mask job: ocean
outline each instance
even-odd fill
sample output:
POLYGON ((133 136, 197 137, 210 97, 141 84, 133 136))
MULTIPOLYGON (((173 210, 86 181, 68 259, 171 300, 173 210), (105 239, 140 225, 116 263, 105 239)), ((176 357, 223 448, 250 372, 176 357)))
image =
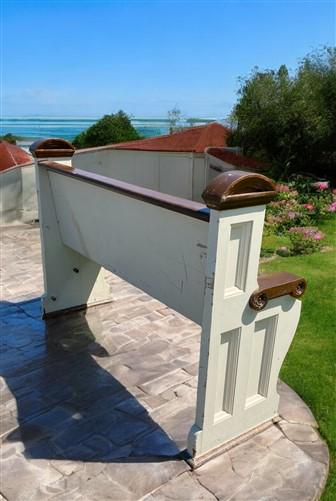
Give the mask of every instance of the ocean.
MULTIPOLYGON (((21 137, 17 144, 26 148, 34 141, 39 138, 46 137, 60 137, 71 141, 75 136, 95 123, 100 118, 92 117, 81 118, 71 117, 13 117, 9 118, 0 118, 0 136, 9 133, 21 137)), ((145 137, 151 137, 169 133, 169 123, 168 119, 162 118, 131 118, 131 122, 141 135, 145 137)), ((213 120, 211 119, 197 119, 192 122, 192 125, 201 125, 213 120)), ((182 126, 190 125, 190 121, 185 121, 178 124, 182 126)))

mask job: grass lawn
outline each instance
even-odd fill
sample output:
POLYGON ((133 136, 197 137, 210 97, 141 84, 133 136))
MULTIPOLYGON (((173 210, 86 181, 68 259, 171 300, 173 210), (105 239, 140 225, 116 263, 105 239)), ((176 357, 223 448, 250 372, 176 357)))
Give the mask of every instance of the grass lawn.
MULTIPOLYGON (((323 243, 330 248, 326 251, 304 256, 284 257, 278 257, 261 265, 261 273, 277 271, 288 271, 305 277, 308 283, 307 291, 304 296, 300 323, 294 340, 281 371, 281 378, 293 388, 303 399, 311 409, 319 424, 321 434, 328 443, 330 454, 330 473, 327 485, 323 496, 323 501, 335 501, 336 497, 336 284, 336 217, 319 224, 319 228, 327 235, 323 243)), ((274 249, 280 246, 289 244, 286 236, 265 235, 263 243, 263 247, 267 249, 274 249)))

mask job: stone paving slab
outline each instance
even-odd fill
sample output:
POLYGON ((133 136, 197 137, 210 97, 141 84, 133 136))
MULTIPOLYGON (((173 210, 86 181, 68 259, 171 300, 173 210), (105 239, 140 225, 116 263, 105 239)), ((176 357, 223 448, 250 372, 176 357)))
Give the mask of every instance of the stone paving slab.
POLYGON ((180 455, 186 446, 187 433, 193 423, 195 409, 200 330, 198 326, 112 274, 105 276, 111 288, 112 303, 45 321, 40 320, 40 296, 42 292, 42 274, 38 228, 14 228, 1 232, 2 300, 0 304, 0 327, 1 331, 0 384, 1 397, 0 412, 1 465, 0 492, 7 501, 36 501, 41 500, 92 501, 145 499, 149 501, 160 500, 317 500, 326 479, 329 459, 327 447, 319 436, 315 419, 303 401, 285 383, 279 383, 281 421, 193 471, 180 455))

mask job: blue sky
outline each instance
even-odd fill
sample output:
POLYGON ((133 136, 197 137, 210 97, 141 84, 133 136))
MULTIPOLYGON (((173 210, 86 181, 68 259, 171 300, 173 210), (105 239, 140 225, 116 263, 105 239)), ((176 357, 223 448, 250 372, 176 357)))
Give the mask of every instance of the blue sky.
POLYGON ((84 0, 31 1, 2 0, 3 43, 2 48, 2 116, 44 115, 53 116, 97 116, 123 109, 136 117, 163 117, 176 104, 186 116, 226 117, 235 102, 239 76, 246 76, 255 65, 261 68, 275 68, 284 63, 290 68, 295 68, 298 60, 313 49, 322 45, 336 45, 336 0, 287 1, 217 0, 116 1, 84 0))

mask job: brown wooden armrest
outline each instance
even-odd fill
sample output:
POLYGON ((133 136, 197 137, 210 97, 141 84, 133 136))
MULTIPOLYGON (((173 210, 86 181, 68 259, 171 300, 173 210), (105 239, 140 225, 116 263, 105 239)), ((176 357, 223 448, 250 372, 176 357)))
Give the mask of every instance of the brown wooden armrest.
POLYGON ((286 272, 278 272, 271 274, 258 276, 258 282, 259 288, 252 293, 249 302, 250 307, 258 311, 264 309, 270 299, 272 299, 286 295, 290 295, 296 298, 301 296, 304 294, 306 287, 306 280, 302 277, 286 272))

